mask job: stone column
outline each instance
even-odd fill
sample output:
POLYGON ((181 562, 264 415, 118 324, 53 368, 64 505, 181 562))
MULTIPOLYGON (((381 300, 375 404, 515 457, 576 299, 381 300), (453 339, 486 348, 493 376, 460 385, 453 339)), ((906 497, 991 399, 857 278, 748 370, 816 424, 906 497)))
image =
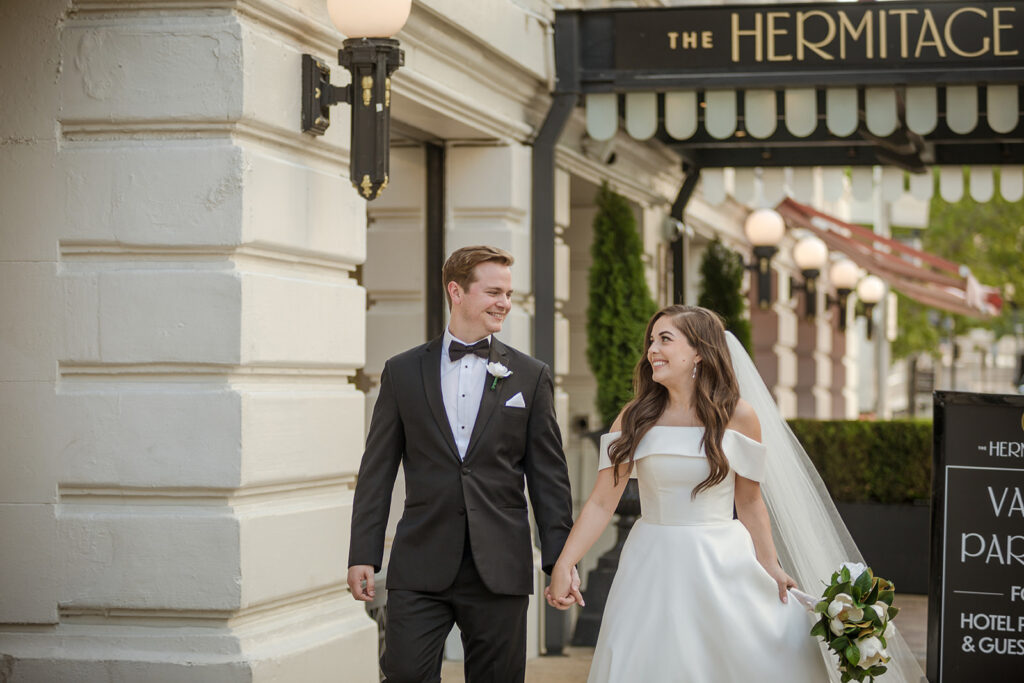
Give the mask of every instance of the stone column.
POLYGON ((797 374, 796 362, 797 314, 786 304, 780 303, 789 299, 788 283, 774 267, 771 271, 771 282, 772 302, 768 308, 761 309, 757 300, 756 286, 749 287, 748 296, 750 302, 753 354, 753 360, 763 379, 776 401, 783 417, 787 418, 797 416, 797 398, 794 390, 797 374), (785 291, 779 292, 784 287, 785 291))
POLYGON ((0 649, 6 656, 5 681, 332 681, 343 670, 351 680, 377 680, 375 627, 345 586, 348 524, 354 476, 362 446, 364 397, 349 381, 364 360, 365 294, 351 275, 365 254, 365 205, 348 184, 345 115, 319 140, 298 131, 300 53, 309 50, 327 56, 340 37, 328 28, 323 4, 311 0, 299 10, 283 5, 145 5, 50 1, 6 3, 0 12, 1 90, 12 94, 0 124, 0 201, 7 215, 1 223, 0 450, 6 454, 0 482, 0 527, 5 535, 0 564, 0 649))
POLYGON ((814 392, 815 386, 818 380, 817 365, 815 354, 817 337, 816 320, 799 316, 797 323, 797 342, 795 350, 797 372, 796 383, 794 389, 796 395, 797 411, 797 417, 814 419, 816 410, 816 402, 814 392))
POLYGON ((847 419, 847 387, 848 375, 845 362, 847 347, 847 332, 839 330, 838 323, 832 327, 832 341, 830 358, 832 369, 831 397, 832 403, 831 419, 847 419))
MULTIPOLYGON (((366 397, 366 428, 379 392, 380 377, 387 359, 426 341, 425 261, 426 241, 426 175, 425 148, 421 146, 392 148, 390 162, 392 180, 381 197, 366 205, 368 221, 366 261, 362 268, 362 283, 367 292, 366 331, 366 363, 360 378, 366 397)), ((404 471, 400 466, 394 487, 385 543, 385 564, 404 505, 404 471)))

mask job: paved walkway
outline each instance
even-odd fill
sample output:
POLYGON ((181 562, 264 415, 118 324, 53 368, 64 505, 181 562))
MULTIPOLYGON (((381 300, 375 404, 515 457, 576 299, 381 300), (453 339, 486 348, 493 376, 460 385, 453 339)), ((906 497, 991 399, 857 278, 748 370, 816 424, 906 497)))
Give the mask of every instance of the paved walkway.
MULTIPOLYGON (((527 661, 526 683, 585 683, 594 648, 568 647, 564 656, 541 657, 527 661)), ((923 669, 925 665, 927 626, 927 595, 903 595, 897 597, 896 605, 902 609, 894 623, 899 627, 923 669)), ((442 680, 446 683, 464 683, 461 662, 445 662, 442 668, 442 680)))

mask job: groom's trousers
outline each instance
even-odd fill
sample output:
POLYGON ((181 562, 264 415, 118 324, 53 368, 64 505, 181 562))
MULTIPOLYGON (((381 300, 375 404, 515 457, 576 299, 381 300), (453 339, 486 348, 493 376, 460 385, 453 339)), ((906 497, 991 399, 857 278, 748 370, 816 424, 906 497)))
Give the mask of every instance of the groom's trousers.
POLYGON ((467 683, 524 683, 525 672, 527 596, 497 595, 488 590, 477 572, 467 538, 463 558, 455 580, 451 586, 440 592, 387 590, 385 644, 381 667, 387 683, 437 683, 440 679, 444 642, 454 623, 460 627, 465 654, 465 678, 467 683))

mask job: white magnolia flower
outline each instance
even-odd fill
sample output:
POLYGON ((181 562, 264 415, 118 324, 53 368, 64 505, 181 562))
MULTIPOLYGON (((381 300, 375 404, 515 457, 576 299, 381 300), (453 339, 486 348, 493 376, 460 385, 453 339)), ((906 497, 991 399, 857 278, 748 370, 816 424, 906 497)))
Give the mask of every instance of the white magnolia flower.
POLYGON ((888 660, 888 655, 880 640, 874 636, 870 636, 860 639, 856 642, 860 655, 858 667, 866 669, 884 662, 888 660))
POLYGON ((857 562, 858 563, 850 562, 843 562, 840 569, 844 568, 848 568, 852 580, 854 581, 868 568, 865 564, 857 562))
POLYGON ((869 606, 875 611, 882 623, 885 623, 887 618, 887 612, 885 604, 876 604, 869 606))
POLYGON ((496 378, 500 378, 501 379, 506 378, 512 374, 512 371, 502 364, 497 362, 488 362, 486 368, 488 373, 496 378))
POLYGON ((833 634, 838 636, 843 634, 845 626, 843 622, 837 618, 830 619, 830 629, 833 634))
POLYGON ((830 618, 845 621, 852 621, 857 622, 863 620, 863 611, 861 608, 854 606, 854 601, 851 595, 844 593, 838 593, 828 607, 827 611, 830 618))

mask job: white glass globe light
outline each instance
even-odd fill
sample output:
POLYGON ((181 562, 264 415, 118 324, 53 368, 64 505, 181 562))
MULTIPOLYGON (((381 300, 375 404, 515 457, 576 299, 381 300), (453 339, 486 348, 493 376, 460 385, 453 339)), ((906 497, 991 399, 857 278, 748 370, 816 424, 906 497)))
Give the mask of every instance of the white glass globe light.
POLYGON ((865 304, 873 305, 880 302, 885 292, 885 284, 878 276, 872 275, 868 275, 860 283, 857 287, 857 296, 865 304))
POLYGON ((331 20, 338 30, 348 38, 388 38, 400 31, 409 17, 411 6, 411 0, 327 0, 327 7, 331 20))
POLYGON ((853 290, 856 287, 859 276, 859 267, 851 260, 847 258, 843 258, 834 262, 830 268, 829 273, 829 279, 833 287, 837 289, 853 290))
POLYGON ((744 226, 744 231, 748 239, 753 246, 777 246, 785 233, 785 223, 781 215, 773 209, 757 209, 747 217, 744 226))
POLYGON ((793 249, 793 258, 798 268, 802 271, 812 270, 819 271, 823 268, 827 261, 828 255, 827 247, 823 240, 813 235, 807 235, 799 240, 795 245, 793 249))

